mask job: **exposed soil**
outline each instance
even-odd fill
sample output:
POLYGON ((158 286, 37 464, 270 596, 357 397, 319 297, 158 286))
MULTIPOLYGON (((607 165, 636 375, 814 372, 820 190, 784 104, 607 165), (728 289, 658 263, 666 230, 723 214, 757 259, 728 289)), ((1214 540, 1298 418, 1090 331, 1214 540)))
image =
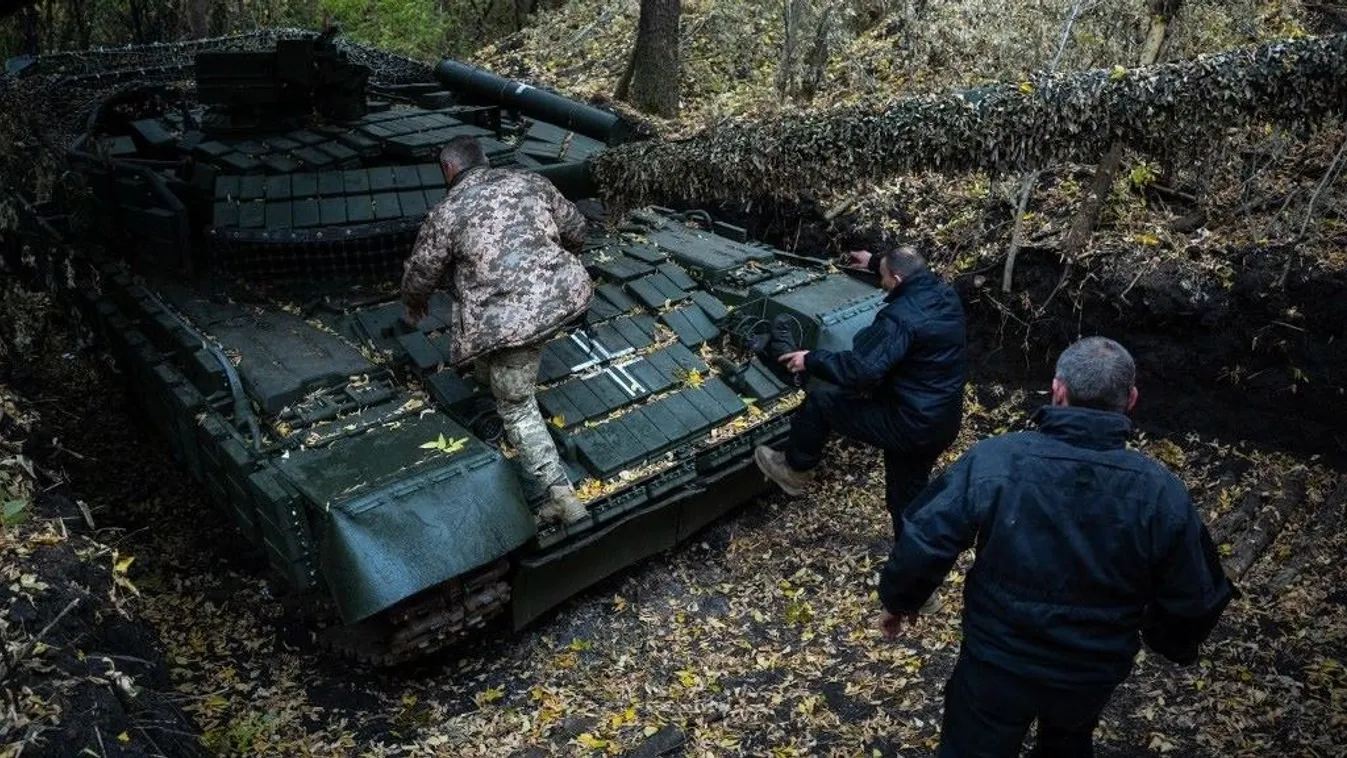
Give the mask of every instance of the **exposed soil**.
MULTIPOLYGON (((1337 343, 1347 319, 1339 293, 1347 283, 1347 274, 1294 270, 1284 292, 1274 289, 1285 254, 1278 251, 1250 251, 1232 278, 1230 289, 1195 307, 1183 273, 1166 264, 1127 282, 1114 277, 1080 287, 1025 327, 1005 312, 1004 298, 990 286, 976 287, 965 276, 957 283, 972 314, 976 377, 1044 382, 1051 374, 1051 361, 1072 339, 1091 334, 1106 334, 1124 343, 1137 360, 1144 415, 1152 432, 1160 434, 1196 432, 1228 441, 1242 440, 1305 456, 1324 455, 1339 463, 1347 460, 1347 410, 1341 401, 1347 381, 1347 352, 1337 343)), ((1044 254, 1023 258, 1018 271, 1030 302, 1044 302, 1060 279, 1061 265, 1044 254)))

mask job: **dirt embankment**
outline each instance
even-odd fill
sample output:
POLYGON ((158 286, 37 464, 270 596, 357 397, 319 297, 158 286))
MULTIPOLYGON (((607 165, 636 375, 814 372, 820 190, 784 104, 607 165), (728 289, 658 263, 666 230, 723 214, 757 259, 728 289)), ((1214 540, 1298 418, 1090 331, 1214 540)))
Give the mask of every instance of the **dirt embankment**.
MULTIPOLYGON (((140 592, 128 576, 135 558, 126 552, 128 532, 114 520, 92 514, 68 483, 63 468, 83 455, 62 445, 63 435, 43 419, 71 412, 41 396, 48 387, 34 380, 25 356, 32 345, 13 340, 21 323, 52 329, 41 299, 7 289, 4 299, 5 338, 0 364, 0 502, 4 506, 0 535, 0 662, 0 756, 191 756, 200 755, 195 726, 179 707, 157 630, 139 616, 140 592)), ((79 490, 96 489, 97 481, 79 481, 79 490)), ((98 424, 95 417, 85 417, 83 423, 98 424)))
MULTIPOLYGON (((1347 325, 1347 270, 1327 270, 1292 247, 1162 252, 1140 245, 1097 248, 1068 268, 1052 248, 1027 246, 1019 252, 1011 295, 1000 290, 1004 258, 981 259, 975 268, 960 268, 955 251, 920 232, 908 237, 883 233, 844 214, 830 219, 813 202, 780 203, 758 201, 748 214, 741 208, 719 208, 754 236, 799 254, 835 259, 850 249, 880 250, 902 242, 915 242, 930 254, 933 266, 953 282, 968 311, 973 382, 1003 382, 1033 390, 1047 386, 1055 359, 1063 348, 1082 335, 1101 334, 1119 340, 1133 352, 1138 364, 1142 414, 1155 433, 1199 431, 1226 441, 1248 440, 1302 455, 1322 455, 1347 462, 1347 346, 1340 342, 1347 325)), ((895 208, 897 224, 917 226, 916 219, 895 208)), ((1011 209, 990 205, 988 213, 1009 216, 1011 209)), ((1006 219, 985 219, 988 226, 1006 219)))

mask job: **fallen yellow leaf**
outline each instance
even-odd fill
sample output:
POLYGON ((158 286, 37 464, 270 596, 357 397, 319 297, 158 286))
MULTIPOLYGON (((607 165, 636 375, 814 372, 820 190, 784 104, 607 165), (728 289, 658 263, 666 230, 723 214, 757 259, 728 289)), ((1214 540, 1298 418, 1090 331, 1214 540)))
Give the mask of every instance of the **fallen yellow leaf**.
POLYGON ((609 744, 607 740, 601 739, 589 733, 583 733, 576 740, 583 746, 592 749, 599 749, 606 748, 609 744))
POLYGON ((503 697, 504 693, 503 688, 495 687, 490 687, 476 695, 475 699, 479 707, 499 700, 503 697))

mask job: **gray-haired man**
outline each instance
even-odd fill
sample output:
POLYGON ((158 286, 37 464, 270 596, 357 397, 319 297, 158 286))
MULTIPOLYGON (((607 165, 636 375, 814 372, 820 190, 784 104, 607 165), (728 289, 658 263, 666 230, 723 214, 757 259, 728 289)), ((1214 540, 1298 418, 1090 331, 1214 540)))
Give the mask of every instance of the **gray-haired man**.
POLYGON ((1036 430, 982 440, 930 485, 906 513, 900 537, 880 577, 881 629, 894 636, 941 583, 961 552, 976 545, 976 558, 964 585, 963 648, 946 690, 940 756, 1016 757, 1031 721, 1038 721, 1036 756, 1091 756, 1093 731, 1115 688, 1128 677, 1141 642, 1172 661, 1191 665, 1233 594, 1212 541, 1183 484, 1161 464, 1125 446, 1132 427, 1127 416, 1138 400, 1133 359, 1119 343, 1093 336, 1071 345, 1059 358, 1052 384, 1052 404, 1035 413, 1036 430))

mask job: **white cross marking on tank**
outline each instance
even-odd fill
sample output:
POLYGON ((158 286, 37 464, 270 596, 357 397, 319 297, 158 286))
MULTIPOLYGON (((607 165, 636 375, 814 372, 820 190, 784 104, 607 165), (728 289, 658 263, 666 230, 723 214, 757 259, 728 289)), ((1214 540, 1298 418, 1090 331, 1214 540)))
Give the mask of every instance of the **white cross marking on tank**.
POLYGON ((605 369, 603 373, 612 379, 629 397, 634 398, 639 394, 639 392, 617 377, 617 373, 610 367, 605 369))

